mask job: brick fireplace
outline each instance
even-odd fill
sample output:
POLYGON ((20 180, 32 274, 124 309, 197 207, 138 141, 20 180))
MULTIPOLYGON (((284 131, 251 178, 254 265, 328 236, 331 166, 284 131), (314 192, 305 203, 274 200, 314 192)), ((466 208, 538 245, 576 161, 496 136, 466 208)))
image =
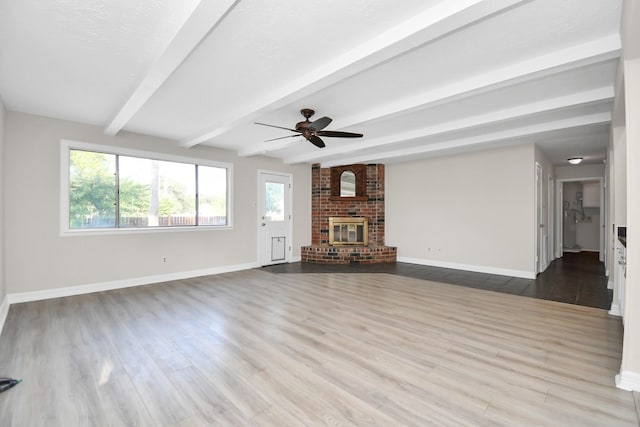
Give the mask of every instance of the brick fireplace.
POLYGON ((330 168, 321 168, 319 164, 313 164, 312 169, 312 245, 302 247, 301 255, 303 262, 335 264, 362 263, 389 263, 396 262, 397 252, 395 247, 385 246, 384 237, 385 229, 384 188, 384 164, 352 165, 330 168), (367 227, 367 238, 355 244, 343 244, 346 242, 335 242, 330 245, 330 219, 341 224, 358 222, 362 218, 366 219, 367 227), (355 193, 343 197, 340 192, 340 178, 344 172, 352 173, 355 177, 355 193))

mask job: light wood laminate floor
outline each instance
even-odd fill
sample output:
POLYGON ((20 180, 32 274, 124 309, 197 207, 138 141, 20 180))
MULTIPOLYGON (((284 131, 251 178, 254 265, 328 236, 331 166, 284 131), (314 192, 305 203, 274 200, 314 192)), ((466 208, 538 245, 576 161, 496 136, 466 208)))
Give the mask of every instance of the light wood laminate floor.
POLYGON ((59 299, 12 305, 0 341, 0 376, 22 377, 24 382, 0 395, 0 426, 191 426, 210 425, 233 426, 422 426, 431 425, 454 426, 638 426, 633 394, 614 388, 614 377, 620 366, 622 331, 620 319, 608 316, 604 310, 467 288, 388 274, 273 274, 260 269, 59 299))

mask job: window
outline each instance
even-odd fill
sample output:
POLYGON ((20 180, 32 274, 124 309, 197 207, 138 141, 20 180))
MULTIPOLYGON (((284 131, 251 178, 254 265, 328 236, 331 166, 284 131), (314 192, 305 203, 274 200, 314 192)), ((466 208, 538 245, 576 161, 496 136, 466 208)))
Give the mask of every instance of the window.
POLYGON ((109 148, 79 143, 63 142, 62 158, 63 168, 62 186, 63 190, 63 232, 156 229, 183 227, 230 227, 230 209, 229 202, 231 165, 180 158, 160 158, 155 154, 123 150, 119 153, 107 152, 109 148))
POLYGON ((340 197, 356 197, 356 177, 354 172, 349 170, 345 170, 340 177, 340 197))
POLYGON ((353 164, 351 165, 332 167, 330 170, 330 201, 368 201, 367 190, 367 166, 364 164, 353 164))

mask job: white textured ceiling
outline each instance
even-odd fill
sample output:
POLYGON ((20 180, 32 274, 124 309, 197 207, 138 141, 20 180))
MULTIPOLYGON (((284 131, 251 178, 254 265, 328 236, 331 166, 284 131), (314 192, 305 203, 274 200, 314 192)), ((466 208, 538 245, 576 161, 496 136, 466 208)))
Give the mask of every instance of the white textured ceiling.
POLYGON ((583 156, 589 164, 603 161, 608 140, 619 46, 620 0, 405 0, 401 2, 370 0, 101 0, 0 0, 0 93, 8 109, 98 125, 111 135, 124 130, 171 138, 182 146, 205 145, 233 150, 244 156, 260 154, 282 158, 286 162, 320 162, 327 166, 360 162, 389 162, 534 141, 557 165, 574 156, 583 156), (300 108, 315 108, 317 118, 330 115, 334 122, 326 129, 361 132, 362 139, 323 138, 328 146, 320 150, 300 137, 264 142, 291 133, 253 124, 254 120, 291 128, 301 119, 300 108))

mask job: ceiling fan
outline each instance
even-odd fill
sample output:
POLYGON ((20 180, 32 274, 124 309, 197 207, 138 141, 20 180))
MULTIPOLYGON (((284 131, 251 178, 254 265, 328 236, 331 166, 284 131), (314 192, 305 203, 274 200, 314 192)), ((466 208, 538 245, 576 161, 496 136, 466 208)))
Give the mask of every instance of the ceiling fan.
POLYGON ((332 119, 328 117, 323 117, 312 122, 309 119, 315 114, 314 110, 305 108, 301 110, 301 114, 305 117, 305 121, 298 122, 294 129, 268 124, 255 122, 255 124, 288 130, 296 133, 297 134, 271 139, 264 142, 267 142, 287 138, 301 136, 319 148, 325 147, 325 143, 319 136, 330 137, 353 138, 360 138, 364 134, 347 132, 322 130, 332 122, 332 119))

